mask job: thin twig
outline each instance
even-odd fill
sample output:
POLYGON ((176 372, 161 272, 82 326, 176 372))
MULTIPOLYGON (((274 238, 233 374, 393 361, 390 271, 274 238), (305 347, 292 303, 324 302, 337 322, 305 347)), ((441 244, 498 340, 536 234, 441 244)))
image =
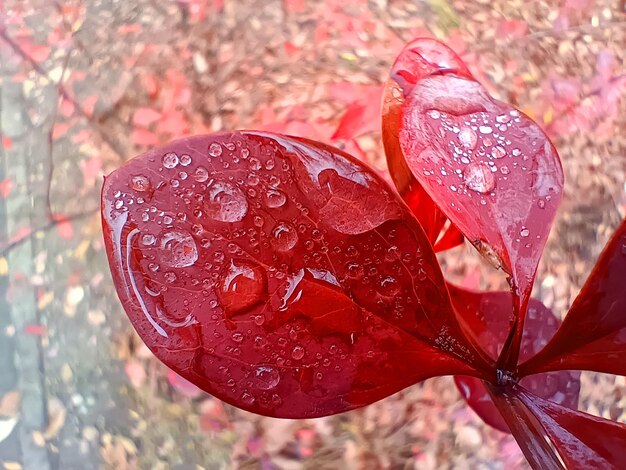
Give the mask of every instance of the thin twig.
POLYGON ((39 226, 31 229, 23 235, 0 244, 0 256, 4 256, 10 251, 25 242, 31 239, 32 237, 41 232, 46 232, 56 227, 59 223, 76 221, 88 218, 98 213, 99 209, 97 207, 89 210, 61 217, 58 215, 54 218, 39 226))
MULTIPOLYGON (((125 160, 123 150, 117 142, 112 139, 102 130, 100 126, 93 118, 75 99, 60 82, 57 85, 58 92, 62 97, 73 105, 78 114, 89 122, 97 131, 101 138, 113 151, 121 161, 125 160)), ((0 39, 10 46, 13 51, 32 66, 35 71, 46 78, 50 79, 48 72, 43 67, 21 48, 19 44, 10 37, 8 35, 4 27, 0 27, 0 39)))
MULTIPOLYGON (((48 173, 46 183, 46 213, 49 220, 54 220, 54 213, 52 209, 51 196, 51 191, 54 168, 53 150, 54 146, 53 138, 54 130, 59 108, 59 101, 58 99, 52 115, 51 124, 48 134, 48 173)), ((63 86, 65 74, 69 63, 73 48, 70 46, 64 60, 61 75, 58 84, 59 86, 63 86)))

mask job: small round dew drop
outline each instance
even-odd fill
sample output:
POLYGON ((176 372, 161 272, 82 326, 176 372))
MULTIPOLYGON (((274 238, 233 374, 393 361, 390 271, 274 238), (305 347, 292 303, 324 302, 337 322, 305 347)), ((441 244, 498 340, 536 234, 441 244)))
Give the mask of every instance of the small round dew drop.
POLYGON ((164 155, 162 159, 162 163, 165 168, 172 169, 176 167, 179 163, 179 159, 178 155, 174 152, 169 152, 164 155))
POLYGON ((300 360, 304 357, 305 351, 304 347, 300 346, 301 345, 297 345, 293 348, 291 356, 294 360, 300 360))
POLYGON ((480 193, 487 193, 493 190, 495 186, 495 178, 489 166, 482 162, 471 162, 464 171, 464 181, 468 188, 480 193))
POLYGON ((467 149, 474 149, 476 145, 477 141, 477 136, 475 131, 468 127, 463 127, 460 131, 458 135, 459 140, 462 145, 467 149))
POLYGON ((499 146, 495 146, 491 151, 491 154, 493 158, 498 159, 502 158, 506 155, 506 151, 503 147, 499 146))
POLYGON ((198 167, 197 167, 193 175, 194 180, 200 183, 206 182, 207 181, 209 177, 209 173, 207 169, 204 167, 200 166, 198 167))
POLYGON ((191 156, 187 154, 183 154, 180 158, 180 164, 183 166, 187 166, 191 164, 192 160, 191 156))
POLYGON ((278 251, 289 251, 296 245, 298 238, 296 229, 290 224, 286 222, 278 222, 272 231, 271 245, 278 251))
POLYGON ((264 200, 265 204, 268 208, 277 208, 281 207, 286 203, 287 199, 286 195, 282 191, 273 188, 269 188, 266 192, 264 196, 264 200))
POLYGON ((520 236, 523 237, 528 237, 530 234, 530 230, 528 228, 524 227, 523 226, 520 232, 520 236))
POLYGON ((208 150, 210 156, 216 158, 214 157, 218 157, 222 154, 223 150, 222 146, 218 143, 214 142, 209 145, 208 150))
POLYGON ((198 253, 197 246, 193 238, 189 233, 179 230, 167 230, 160 237, 159 250, 160 248, 160 258, 165 265, 175 268, 181 268, 193 265, 198 260, 198 253))
POLYGON ((136 191, 141 192, 145 192, 149 190, 151 185, 149 180, 146 176, 142 175, 136 175, 131 178, 131 188, 136 191))

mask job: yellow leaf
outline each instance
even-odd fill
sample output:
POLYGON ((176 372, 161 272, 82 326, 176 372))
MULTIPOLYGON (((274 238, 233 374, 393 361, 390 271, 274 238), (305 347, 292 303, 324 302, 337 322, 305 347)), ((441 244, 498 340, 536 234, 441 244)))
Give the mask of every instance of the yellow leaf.
POLYGON ((554 115, 553 117, 553 112, 552 108, 550 108, 544 112, 543 119, 544 124, 549 124, 553 121, 554 115))
POLYGON ((38 309, 41 310, 45 309, 51 302, 54 298, 54 292, 50 291, 44 293, 42 297, 39 299, 38 304, 38 309))
POLYGON ((4 462, 3 465, 5 470, 21 470, 22 468, 21 464, 20 464, 16 462, 4 462))
POLYGON ((73 373, 71 367, 66 362, 62 367, 61 371, 61 375, 62 379, 66 384, 71 382, 73 377, 73 373))
POLYGON ((8 274, 8 263, 5 257, 0 257, 0 276, 4 276, 8 274))
POLYGON ((34 442, 38 447, 42 447, 45 446, 45 441, 44 437, 42 433, 38 431, 33 431, 32 436, 34 442))

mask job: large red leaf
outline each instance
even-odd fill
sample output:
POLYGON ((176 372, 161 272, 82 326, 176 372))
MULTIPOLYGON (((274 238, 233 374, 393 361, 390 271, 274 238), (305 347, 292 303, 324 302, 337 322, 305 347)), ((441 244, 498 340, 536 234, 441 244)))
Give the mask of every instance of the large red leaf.
POLYGON ((118 294, 136 330, 157 357, 187 380, 231 404, 257 413, 279 417, 313 417, 337 413, 371 403, 427 377, 449 374, 488 376, 488 365, 472 348, 458 327, 440 269, 427 237, 411 213, 384 181, 360 162, 331 147, 302 139, 252 132, 236 132, 182 139, 133 159, 106 179, 102 197, 102 213, 107 252, 118 294))
MULTIPOLYGON (((453 304, 466 324, 471 334, 490 357, 497 359, 513 320, 513 295, 509 292, 473 292, 448 284, 453 304)), ((524 377, 519 383, 534 394, 573 409, 577 409, 580 387, 580 371, 558 371, 524 377)), ((559 321, 549 309, 539 301, 531 298, 520 350, 520 359, 524 360, 534 355, 547 343, 557 330, 559 321)), ((455 382, 462 396, 469 405, 485 422, 502 431, 509 433, 509 429, 493 402, 482 381, 473 377, 457 376, 455 382)))
MULTIPOLYGON (((420 221, 431 242, 435 244, 445 223, 446 218, 412 174, 400 147, 399 134, 405 97, 409 96, 414 86, 425 77, 438 74, 449 73, 472 79, 471 74, 460 58, 450 49, 436 40, 427 38, 419 38, 407 44, 397 58, 392 68, 389 79, 385 85, 382 112, 382 135, 389 171, 399 192, 420 221)), ((441 244, 435 248, 443 250, 456 246, 463 240, 455 226, 451 226, 445 243, 441 244)))
POLYGON ((626 425, 603 419, 578 411, 571 410, 534 395, 517 384, 509 388, 491 390, 495 400, 510 426, 514 435, 532 467, 536 469, 563 468, 562 461, 567 469, 607 469, 622 468, 625 456, 626 440, 626 425))
POLYGON ((626 219, 620 226, 607 244, 590 275, 566 316, 559 330, 546 347, 539 354, 520 366, 520 373, 525 375, 539 371, 566 369, 571 368, 626 375, 626 219))
POLYGON ((446 74, 422 78, 414 87, 403 108, 400 141, 403 153, 412 172, 429 195, 445 214, 476 247, 510 275, 515 295, 515 311, 521 315, 516 323, 510 347, 506 346, 500 364, 507 369, 516 365, 525 311, 541 254, 562 193, 563 177, 561 166, 555 149, 543 131, 529 118, 507 104, 493 99, 479 83, 463 77, 446 74))

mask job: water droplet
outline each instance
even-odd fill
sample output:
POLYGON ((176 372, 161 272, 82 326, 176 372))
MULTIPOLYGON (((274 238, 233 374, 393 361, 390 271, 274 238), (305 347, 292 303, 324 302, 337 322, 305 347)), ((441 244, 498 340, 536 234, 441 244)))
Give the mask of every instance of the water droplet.
POLYGON ((258 171, 261 169, 261 165, 260 161, 256 158, 251 158, 249 161, 249 165, 250 169, 254 171, 258 171))
POLYGON ((505 175, 508 175, 510 172, 509 168, 506 166, 501 166, 500 169, 501 173, 505 175))
POLYGON ((464 180, 468 188, 480 193, 486 193, 492 191, 495 186, 495 178, 492 173, 490 167, 484 163, 480 162, 473 162, 468 165, 464 172, 464 180))
POLYGON ((540 198, 537 202, 537 206, 541 209, 544 209, 546 205, 546 204, 545 200, 541 199, 540 198))
POLYGON ((255 402, 255 398, 251 394, 247 392, 243 392, 240 399, 244 404, 251 405, 255 402))
POLYGON ((499 115, 495 118, 496 122, 500 123, 501 124, 505 124, 509 122, 510 120, 510 116, 506 114, 501 114, 503 115, 499 115))
POLYGON ((258 366, 255 371, 255 383, 257 387, 262 390, 270 390, 276 387, 280 381, 280 376, 279 372, 275 368, 268 366, 258 366))
POLYGON ((122 208, 124 204, 122 200, 117 200, 114 205, 114 206, 116 209, 120 209, 122 208))
POLYGON ((208 170, 205 168, 201 166, 200 166, 196 168, 196 169, 193 176, 195 180, 196 181, 202 183, 207 181, 209 176, 208 170))
POLYGON ((235 149, 235 144, 231 142, 229 142, 225 144, 225 147, 230 151, 236 150, 235 149))
POLYGON ((503 147, 499 146, 497 146, 492 149, 491 154, 493 158, 498 159, 502 158, 506 155, 506 151, 503 147))
POLYGON ((173 272, 165 272, 164 275, 166 282, 171 283, 173 283, 176 279, 177 277, 175 273, 173 272))
POLYGON ((149 179, 143 175, 136 175, 131 178, 131 188, 139 192, 144 192, 149 190, 151 186, 149 179))
POLYGON ((285 204, 287 199, 286 195, 282 191, 272 188, 271 188, 265 193, 264 200, 265 203, 268 208, 276 208, 281 207, 285 204))
POLYGON ((217 293, 220 302, 228 316, 233 316, 247 311, 262 301, 265 297, 267 286, 267 280, 265 272, 262 267, 242 260, 231 260, 230 263, 222 274, 219 287, 217 293))
POLYGON ((437 110, 431 110, 427 112, 428 116, 436 120, 440 118, 441 117, 441 113, 437 110))
POLYGON ((143 245, 147 246, 151 246, 152 245, 156 242, 156 238, 154 235, 150 234, 144 234, 142 237, 142 241, 143 245))
POLYGON ((459 131, 458 137, 460 142, 465 148, 470 149, 474 149, 476 145, 477 141, 477 136, 474 130, 468 127, 464 127, 459 131))
POLYGON ((247 177, 247 182, 252 186, 256 186, 259 182, 259 176, 255 173, 249 173, 247 177))
POLYGON ((216 158, 214 157, 219 157, 222 153, 223 151, 222 146, 218 143, 214 142, 209 145, 208 151, 210 156, 216 158))
POLYGON ((180 158, 180 164, 183 166, 188 166, 192 161, 191 156, 187 154, 183 154, 180 158))
POLYGON ((493 130, 492 127, 491 127, 487 125, 481 125, 479 128, 480 133, 485 134, 491 134, 493 130))
POLYGON ((250 153, 248 149, 244 148, 242 149, 241 150, 241 156, 243 159, 247 159, 248 158, 250 153))
POLYGON ((304 357, 305 351, 304 347, 300 346, 301 345, 297 345, 293 348, 291 356, 294 360, 300 360, 304 357))
POLYGON ((162 163, 164 167, 170 169, 175 168, 178 164, 179 162, 179 158, 177 154, 173 152, 169 152, 164 155, 162 159, 162 163))
POLYGON ((243 341, 244 337, 242 333, 238 332, 234 332, 231 336, 232 340, 238 343, 240 343, 243 341))
POLYGON ((529 229, 523 226, 520 232, 520 236, 523 237, 528 237, 530 233, 529 229))
POLYGON ((395 296, 400 290, 400 285, 396 278, 392 276, 386 276, 380 280, 379 285, 379 291, 382 295, 386 296, 391 297, 395 296))
POLYGON ((166 215, 164 216, 163 217, 163 223, 166 225, 171 225, 173 222, 173 218, 171 216, 167 215, 166 215))
POLYGON ((293 248, 297 244, 298 237, 296 229, 290 224, 286 222, 279 222, 272 231, 272 236, 271 243, 274 248, 279 251, 287 251, 293 248))
POLYGON ((520 156, 521 154, 521 150, 517 148, 516 148, 511 151, 511 152, 514 157, 520 156))
POLYGON ((216 180, 208 187, 209 199, 206 204, 208 216, 215 220, 223 222, 237 222, 242 220, 248 212, 248 203, 244 195, 239 188, 230 183, 218 180, 216 180))
POLYGON ((172 230, 161 233, 159 247, 160 251, 159 258, 164 264, 170 267, 179 268, 188 267, 195 263, 198 258, 198 252, 196 244, 191 234, 180 230, 172 230))

